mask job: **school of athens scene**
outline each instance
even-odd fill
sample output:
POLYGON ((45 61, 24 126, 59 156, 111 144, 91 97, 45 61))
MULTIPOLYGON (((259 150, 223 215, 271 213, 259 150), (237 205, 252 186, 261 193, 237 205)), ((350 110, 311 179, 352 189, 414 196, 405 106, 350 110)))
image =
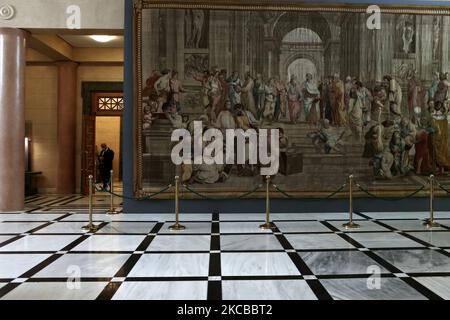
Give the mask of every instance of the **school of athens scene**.
MULTIPOLYGON (((340 187, 350 173, 362 184, 377 191, 414 190, 428 181, 428 175, 434 173, 442 184, 450 183, 450 164, 448 130, 450 50, 450 16, 382 14, 380 31, 368 29, 366 22, 368 15, 355 13, 241 11, 145 9, 142 21, 142 114, 140 126, 142 137, 143 187, 149 189, 159 187, 171 182, 178 169, 171 162, 171 132, 176 128, 193 129, 193 120, 202 120, 205 128, 232 129, 280 128, 280 169, 274 181, 286 191, 332 191, 340 187)), ((184 165, 181 169, 182 181, 201 191, 248 191, 261 182, 259 165, 184 165)))

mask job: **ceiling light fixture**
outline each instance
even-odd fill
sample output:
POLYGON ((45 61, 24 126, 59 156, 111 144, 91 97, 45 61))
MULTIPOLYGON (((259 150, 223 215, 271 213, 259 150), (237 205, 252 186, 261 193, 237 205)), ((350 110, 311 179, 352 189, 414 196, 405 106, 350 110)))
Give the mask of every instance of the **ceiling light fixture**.
POLYGON ((101 35, 92 35, 89 37, 96 41, 102 43, 106 43, 111 41, 115 39, 116 37, 117 36, 101 35))

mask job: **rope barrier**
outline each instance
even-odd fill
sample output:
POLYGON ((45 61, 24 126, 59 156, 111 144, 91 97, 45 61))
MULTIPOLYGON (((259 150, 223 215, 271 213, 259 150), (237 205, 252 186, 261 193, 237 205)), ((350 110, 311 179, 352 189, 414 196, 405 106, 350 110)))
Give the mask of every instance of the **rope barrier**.
MULTIPOLYGON (((166 191, 172 187, 172 185, 171 184, 166 187, 158 191, 148 195, 141 197, 137 198, 133 197, 128 197, 121 194, 113 193, 111 191, 100 188, 99 189, 96 185, 94 189, 98 192, 104 192, 120 198, 131 200, 137 200, 139 201, 148 200, 166 191)), ((239 196, 230 198, 213 198, 202 194, 193 189, 186 185, 182 186, 187 189, 190 192, 204 199, 209 200, 213 200, 236 199, 242 199, 254 193, 263 186, 259 185, 253 189, 239 196)))
POLYGON ((196 191, 192 189, 188 186, 184 184, 182 186, 190 192, 206 200, 213 200, 213 198, 203 195, 196 191))
POLYGON ((147 200, 148 200, 172 188, 172 184, 169 184, 169 185, 162 189, 156 192, 152 193, 148 195, 142 197, 136 199, 140 201, 147 200))
POLYGON ((242 195, 237 197, 237 199, 241 199, 246 197, 254 193, 263 186, 261 184, 259 185, 252 190, 246 193, 242 194, 242 195))
POLYGON ((398 198, 394 198, 380 197, 374 194, 368 190, 364 188, 358 183, 356 183, 356 186, 363 192, 370 196, 370 197, 379 199, 385 201, 398 201, 410 198, 412 197, 421 191, 426 187, 422 185, 421 187, 410 194, 407 194, 409 195, 398 198))
MULTIPOLYGON (((261 184, 257 186, 253 189, 239 196, 233 197, 216 198, 205 195, 193 189, 184 183, 182 186, 189 192, 197 196, 206 200, 218 200, 237 199, 241 199, 245 198, 259 190, 262 186, 261 184)), ((145 200, 149 200, 162 193, 172 188, 172 184, 170 184, 158 191, 138 198, 134 197, 129 197, 106 190, 95 186, 95 191, 100 192, 104 192, 123 199, 142 201, 145 200)), ((367 189, 363 187, 358 183, 356 183, 357 188, 369 196, 375 198, 385 201, 398 201, 410 198, 426 188, 423 184, 420 188, 405 196, 398 198, 392 198, 382 197, 378 196, 367 189)), ((323 197, 307 199, 312 201, 316 200, 320 200, 318 201, 329 199, 333 197, 337 194, 343 191, 343 189, 348 185, 345 182, 341 187, 327 195, 323 197)), ((294 196, 283 190, 278 185, 272 184, 272 185, 276 190, 287 198, 292 199, 299 199, 297 200, 305 199, 305 197, 294 196)), ((446 188, 441 184, 437 181, 438 187, 450 195, 450 190, 446 188)))
POLYGON ((440 185, 442 184, 438 182, 440 181, 435 180, 435 181, 438 185, 440 189, 444 191, 448 194, 450 194, 450 190, 446 189, 443 185, 440 185))
POLYGON ((170 183, 169 185, 158 191, 142 197, 137 198, 133 197, 128 197, 121 194, 114 193, 108 190, 103 189, 96 186, 95 185, 95 190, 98 192, 105 192, 119 198, 130 200, 136 200, 138 201, 149 200, 154 197, 172 188, 172 186, 170 183))
MULTIPOLYGON (((334 196, 339 193, 346 187, 347 183, 344 183, 340 188, 335 191, 324 197, 309 199, 307 200, 315 201, 319 200, 319 201, 332 198, 334 196)), ((305 198, 293 196, 289 194, 285 191, 280 188, 276 185, 274 184, 273 186, 275 189, 286 197, 292 199, 305 199, 305 198)))
POLYGON ((259 185, 252 190, 245 193, 241 195, 236 197, 220 198, 215 198, 204 195, 184 184, 183 187, 190 192, 204 199, 209 200, 218 200, 237 199, 242 199, 254 193, 259 189, 263 186, 261 185, 259 185))

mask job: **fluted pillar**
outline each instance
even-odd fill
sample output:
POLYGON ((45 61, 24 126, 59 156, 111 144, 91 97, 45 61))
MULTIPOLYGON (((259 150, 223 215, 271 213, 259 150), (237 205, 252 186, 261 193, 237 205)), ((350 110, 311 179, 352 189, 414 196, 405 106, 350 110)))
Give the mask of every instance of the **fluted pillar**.
POLYGON ((24 169, 25 156, 24 149, 25 141, 24 96, 25 59, 26 41, 27 33, 19 29, 9 28, 0 28, 0 212, 15 212, 24 210, 25 168, 24 169))
POLYGON ((57 113, 58 151, 57 174, 57 194, 74 194, 76 185, 75 176, 76 134, 76 100, 77 78, 77 70, 78 64, 73 62, 58 62, 58 109, 57 113))

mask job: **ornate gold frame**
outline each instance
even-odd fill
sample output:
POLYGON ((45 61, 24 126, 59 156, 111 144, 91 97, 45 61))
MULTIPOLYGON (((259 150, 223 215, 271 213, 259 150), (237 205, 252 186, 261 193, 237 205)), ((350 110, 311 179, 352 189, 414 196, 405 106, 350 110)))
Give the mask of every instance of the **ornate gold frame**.
MULTIPOLYGON (((314 12, 318 11, 327 12, 365 13, 369 4, 330 4, 292 3, 288 2, 275 4, 271 0, 153 0, 134 0, 133 43, 134 56, 133 67, 135 74, 133 100, 135 108, 134 113, 134 174, 134 197, 141 198, 147 196, 150 192, 145 192, 142 187, 142 129, 141 125, 142 117, 142 71, 140 67, 142 59, 142 10, 147 9, 195 9, 228 10, 291 11, 314 12)), ((403 5, 378 5, 383 13, 432 15, 450 15, 450 6, 437 6, 415 5, 411 6, 403 5)), ((392 190, 386 191, 372 191, 374 195, 382 197, 402 197, 410 194, 411 190, 392 190)), ((208 195, 212 198, 225 198, 237 197, 246 192, 226 191, 208 191, 208 195)), ((323 192, 288 191, 294 197, 312 198, 320 198, 329 193, 323 192)), ((173 199, 173 191, 169 190, 160 194, 152 199, 173 199)), ((196 196, 180 189, 180 199, 200 199, 196 196)), ((253 194, 252 198, 265 198, 265 193, 262 189, 253 194)), ((337 194, 334 198, 348 198, 350 192, 344 191, 337 194)), ((416 193, 416 197, 426 197, 429 193, 426 189, 416 193)), ((355 190, 352 194, 356 197, 364 197, 365 193, 355 190)), ((271 191, 270 196, 276 198, 285 198, 279 193, 271 191)), ((435 196, 444 195, 444 191, 435 191, 435 196)), ((154 192, 160 191, 155 189, 154 192)))

